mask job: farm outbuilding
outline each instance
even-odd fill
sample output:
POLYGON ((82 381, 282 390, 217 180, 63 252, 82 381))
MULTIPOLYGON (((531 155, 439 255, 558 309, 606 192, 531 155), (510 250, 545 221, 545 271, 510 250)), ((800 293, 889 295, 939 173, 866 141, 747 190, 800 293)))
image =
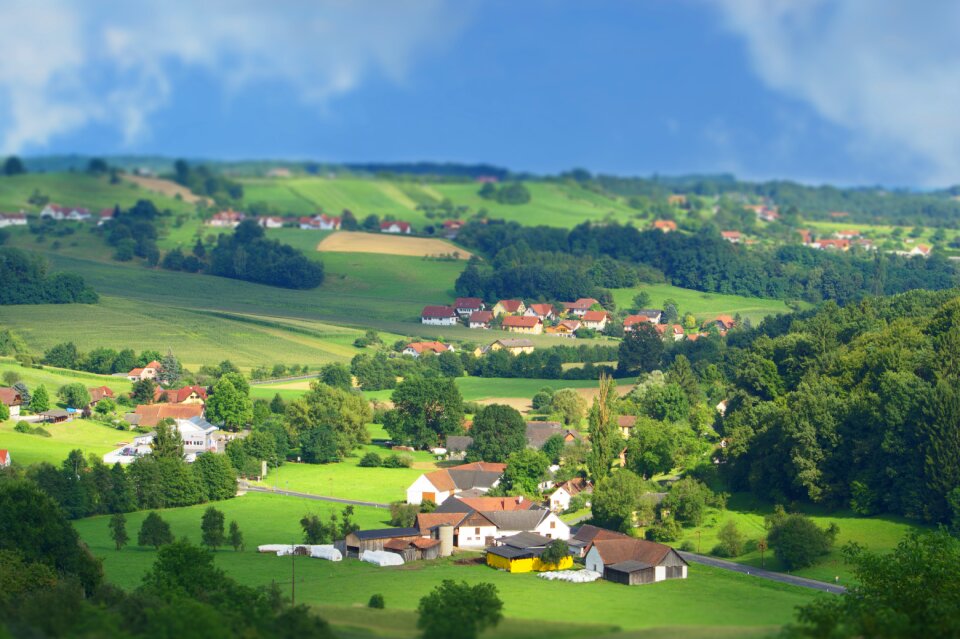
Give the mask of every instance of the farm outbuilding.
POLYGON ((658 582, 667 579, 686 578, 688 564, 675 550, 666 545, 624 536, 620 538, 596 538, 588 547, 585 558, 585 568, 600 573, 608 580, 629 585, 637 585, 658 582))
POLYGON ((605 567, 603 577, 605 580, 626 585, 636 585, 652 583, 656 581, 655 567, 647 563, 633 560, 628 560, 605 567))
POLYGON ((345 556, 356 558, 366 551, 381 551, 385 549, 385 544, 393 540, 412 542, 422 537, 419 528, 392 528, 357 531, 348 534, 345 539, 345 556))
POLYGON ((440 557, 441 543, 440 539, 431 539, 421 538, 410 541, 402 538, 390 539, 382 545, 385 551, 393 552, 401 555, 406 563, 417 560, 434 559, 440 557))

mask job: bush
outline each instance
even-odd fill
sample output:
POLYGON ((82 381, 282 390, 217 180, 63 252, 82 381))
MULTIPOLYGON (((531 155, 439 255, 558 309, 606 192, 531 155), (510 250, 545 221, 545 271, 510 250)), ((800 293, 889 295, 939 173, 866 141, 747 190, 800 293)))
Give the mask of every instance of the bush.
POLYGON ((27 422, 22 420, 18 421, 14 428, 16 432, 28 434, 32 432, 32 426, 27 422))
POLYGON ((383 463, 382 459, 377 453, 373 452, 367 452, 361 459, 358 465, 361 467, 380 467, 383 463))
POLYGON ((827 529, 822 529, 807 517, 801 514, 790 514, 777 521, 772 527, 768 536, 768 542, 778 560, 780 560, 788 570, 812 566, 819 557, 828 554, 839 530, 834 523, 827 529))
POLYGON ((718 533, 718 538, 719 542, 718 546, 711 551, 715 555, 723 557, 737 557, 743 553, 745 540, 743 535, 738 529, 734 521, 731 519, 726 522, 718 533))
POLYGON ((375 594, 370 597, 368 604, 368 608, 380 609, 384 609, 385 605, 384 598, 382 594, 375 594))
POLYGON ((382 466, 386 468, 409 468, 413 465, 413 460, 410 456, 406 455, 399 456, 395 454, 392 454, 383 459, 382 466))
POLYGON ((689 552, 695 552, 696 548, 694 543, 690 540, 686 540, 680 544, 679 549, 680 551, 689 552))
POLYGON ((645 538, 650 541, 661 542, 669 542, 678 540, 682 534, 682 528, 676 520, 670 518, 670 520, 658 522, 648 528, 645 533, 645 538))
POLYGON ((402 501, 390 503, 390 511, 391 517, 389 522, 391 526, 403 528, 415 526, 416 517, 420 510, 419 506, 414 504, 408 504, 402 501))

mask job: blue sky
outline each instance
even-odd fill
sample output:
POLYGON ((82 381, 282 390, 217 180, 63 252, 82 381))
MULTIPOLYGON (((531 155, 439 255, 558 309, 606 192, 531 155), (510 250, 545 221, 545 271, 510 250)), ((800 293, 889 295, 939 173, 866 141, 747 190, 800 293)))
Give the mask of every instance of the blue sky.
POLYGON ((199 6, 176 0, 11 2, 0 5, 0 22, 9 55, 0 61, 0 143, 4 151, 34 155, 55 153, 136 154, 222 158, 298 158, 334 161, 440 161, 489 162, 520 170, 555 172, 574 167, 619 174, 733 173, 746 178, 787 178, 813 182, 930 186, 960 183, 960 48, 953 32, 960 19, 956 3, 930 0, 918 6, 899 0, 878 4, 869 0, 734 0, 622 1, 338 0, 294 1, 210 0, 199 6))

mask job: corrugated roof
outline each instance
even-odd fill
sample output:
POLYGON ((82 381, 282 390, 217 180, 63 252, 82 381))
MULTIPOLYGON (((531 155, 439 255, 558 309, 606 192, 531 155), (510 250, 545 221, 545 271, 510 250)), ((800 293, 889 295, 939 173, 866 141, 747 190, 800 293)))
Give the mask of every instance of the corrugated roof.
POLYGON ((498 543, 516 548, 526 548, 545 547, 551 543, 551 539, 536 533, 528 532, 521 532, 511 536, 498 539, 498 543))
POLYGON ((606 566, 606 568, 625 573, 631 573, 652 568, 653 566, 647 563, 633 560, 629 560, 606 566))
POLYGON ((366 530, 357 531, 354 533, 358 539, 364 540, 385 539, 399 537, 420 537, 420 528, 410 527, 408 528, 393 528, 366 530))
POLYGON ((535 529, 549 513, 549 511, 539 510, 507 511, 495 511, 481 513, 486 517, 501 530, 511 530, 526 531, 535 529))

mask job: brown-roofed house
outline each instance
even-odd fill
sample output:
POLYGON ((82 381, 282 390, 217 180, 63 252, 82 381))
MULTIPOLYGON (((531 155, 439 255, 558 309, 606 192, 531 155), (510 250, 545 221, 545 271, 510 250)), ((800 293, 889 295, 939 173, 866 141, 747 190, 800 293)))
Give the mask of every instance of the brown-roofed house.
POLYGON ((495 316, 499 317, 501 315, 523 314, 526 310, 526 306, 522 300, 500 300, 493 306, 492 310, 495 316))
POLYGON ((186 386, 176 389, 164 389, 160 387, 155 388, 154 395, 154 403, 160 403, 185 404, 199 404, 204 405, 207 397, 207 392, 205 387, 192 385, 194 386, 186 386))
POLYGON ((23 403, 21 394, 15 388, 9 387, 2 387, 0 390, 0 402, 8 407, 11 418, 19 417, 20 413, 20 408, 23 403))
POLYGON ((542 333, 543 325, 541 321, 538 317, 524 316, 507 316, 502 321, 501 327, 508 332, 514 332, 532 334, 538 334, 542 333))
POLYGON ((435 305, 429 305, 424 307, 421 314, 421 320, 422 324, 453 326, 458 323, 458 316, 454 308, 449 306, 435 305))
POLYGON ((468 327, 472 329, 488 329, 494 317, 493 311, 479 310, 471 313, 468 320, 468 327))
POLYGON ((169 418, 186 420, 203 415, 204 408, 203 404, 179 404, 162 403, 158 404, 141 405, 137 406, 134 413, 128 416, 128 421, 140 427, 152 428, 156 426, 159 421, 169 418))
POLYGON ((687 564, 675 550, 666 545, 648 541, 624 537, 625 538, 594 539, 587 548, 585 559, 586 568, 600 573, 608 580, 631 585, 652 583, 669 579, 687 577, 687 564))

